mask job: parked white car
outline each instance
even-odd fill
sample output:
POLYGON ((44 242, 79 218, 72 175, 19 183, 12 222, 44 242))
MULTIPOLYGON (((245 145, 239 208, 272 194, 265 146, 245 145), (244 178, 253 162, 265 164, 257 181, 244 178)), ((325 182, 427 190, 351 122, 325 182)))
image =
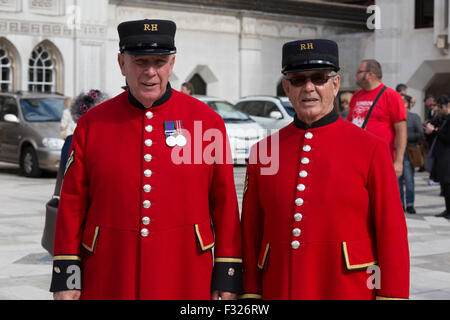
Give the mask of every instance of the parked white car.
POLYGON ((281 129, 292 122, 295 111, 292 105, 287 97, 266 96, 260 95, 262 96, 250 96, 239 99, 235 105, 236 109, 246 114, 264 128, 266 129, 275 130, 281 129))
POLYGON ((250 148, 258 141, 265 137, 265 130, 257 123, 244 113, 237 111, 231 103, 222 99, 206 96, 194 95, 194 97, 208 105, 222 117, 224 121, 229 139, 233 161, 238 164, 243 164, 248 160, 250 148))

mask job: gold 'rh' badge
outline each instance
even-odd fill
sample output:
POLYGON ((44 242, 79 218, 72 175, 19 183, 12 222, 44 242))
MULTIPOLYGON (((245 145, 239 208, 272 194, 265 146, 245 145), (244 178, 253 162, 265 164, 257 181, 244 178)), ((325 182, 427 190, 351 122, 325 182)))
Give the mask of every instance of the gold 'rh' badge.
POLYGON ((307 44, 302 43, 301 45, 300 43, 300 49, 301 51, 306 50, 314 50, 313 43, 305 43, 307 44))
POLYGON ((158 31, 158 24, 144 24, 144 31, 158 31))

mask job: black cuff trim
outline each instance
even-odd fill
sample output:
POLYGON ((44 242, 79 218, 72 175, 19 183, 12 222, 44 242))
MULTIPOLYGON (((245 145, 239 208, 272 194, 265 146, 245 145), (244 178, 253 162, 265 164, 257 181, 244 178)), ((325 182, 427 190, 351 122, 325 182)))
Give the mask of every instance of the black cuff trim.
POLYGON ((52 292, 56 292, 66 290, 81 290, 82 286, 81 279, 82 281, 81 262, 79 258, 67 259, 59 259, 55 256, 53 264, 52 278, 50 290, 52 292))
POLYGON ((243 292, 242 281, 242 263, 236 262, 218 262, 216 261, 214 265, 212 284, 212 291, 216 290, 235 293, 239 294, 243 292))

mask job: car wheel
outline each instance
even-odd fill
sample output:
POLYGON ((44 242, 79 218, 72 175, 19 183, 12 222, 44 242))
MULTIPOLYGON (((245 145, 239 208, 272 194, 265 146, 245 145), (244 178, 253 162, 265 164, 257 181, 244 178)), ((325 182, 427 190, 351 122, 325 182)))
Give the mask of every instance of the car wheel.
POLYGON ((33 147, 29 146, 28 146, 23 149, 21 156, 21 158, 20 165, 23 172, 26 177, 37 177, 41 176, 42 172, 40 168, 39 167, 38 160, 36 152, 33 147))

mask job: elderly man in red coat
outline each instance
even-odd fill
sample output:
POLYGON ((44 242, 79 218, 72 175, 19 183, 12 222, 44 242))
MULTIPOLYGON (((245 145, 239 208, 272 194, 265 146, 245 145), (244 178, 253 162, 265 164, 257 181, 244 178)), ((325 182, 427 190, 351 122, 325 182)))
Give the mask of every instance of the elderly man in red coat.
POLYGON ((79 119, 66 169, 56 226, 53 272, 51 289, 56 299, 169 299, 233 299, 241 290, 241 231, 230 152, 223 119, 210 108, 196 99, 172 89, 168 81, 173 69, 176 49, 174 45, 175 23, 164 20, 140 20, 125 22, 119 25, 120 49, 118 60, 122 73, 126 78, 129 90, 89 111, 79 119), (213 148, 206 137, 215 136, 213 148))
POLYGON ((247 174, 244 193, 242 218, 243 230, 243 268, 244 298, 285 299, 404 299, 409 298, 409 255, 406 224, 399 196, 398 186, 387 143, 340 118, 333 108, 333 101, 339 90, 340 82, 337 44, 333 41, 321 39, 288 42, 283 47, 283 88, 297 112, 292 123, 253 147, 247 174), (279 150, 271 154, 271 164, 260 159, 268 152, 264 149, 279 150), (278 172, 265 171, 269 165, 278 168, 278 172), (279 161, 278 166, 272 163, 279 161))

